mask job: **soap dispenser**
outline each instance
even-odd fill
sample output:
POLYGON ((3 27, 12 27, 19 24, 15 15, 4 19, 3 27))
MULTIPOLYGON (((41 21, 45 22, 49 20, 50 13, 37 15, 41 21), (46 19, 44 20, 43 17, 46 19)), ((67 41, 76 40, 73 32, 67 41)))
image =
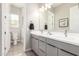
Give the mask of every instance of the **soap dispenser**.
POLYGON ((44 29, 47 30, 48 28, 47 24, 45 24, 44 29))
POLYGON ((32 21, 31 20, 29 28, 30 30, 34 30, 34 25, 32 21))

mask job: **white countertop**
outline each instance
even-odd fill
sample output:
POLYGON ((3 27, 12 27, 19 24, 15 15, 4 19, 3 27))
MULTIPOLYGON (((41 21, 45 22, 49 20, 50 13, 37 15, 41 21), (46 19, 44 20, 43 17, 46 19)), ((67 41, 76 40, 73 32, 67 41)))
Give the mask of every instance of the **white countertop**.
POLYGON ((66 38, 63 32, 52 32, 51 31, 52 35, 50 35, 46 32, 41 33, 40 31, 33 31, 30 33, 38 36, 40 36, 45 37, 50 39, 57 40, 63 42, 68 43, 79 46, 79 34, 77 33, 68 33, 67 37, 66 38))

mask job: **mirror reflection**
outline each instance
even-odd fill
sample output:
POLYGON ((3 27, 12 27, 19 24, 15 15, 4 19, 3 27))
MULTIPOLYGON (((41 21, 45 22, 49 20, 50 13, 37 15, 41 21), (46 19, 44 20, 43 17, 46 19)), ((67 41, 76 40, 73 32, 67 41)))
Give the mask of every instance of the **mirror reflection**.
POLYGON ((78 23, 78 19, 79 19, 78 15, 79 13, 78 8, 79 8, 77 3, 63 3, 65 4, 61 3, 54 3, 50 4, 52 3, 46 3, 48 4, 44 3, 43 4, 41 3, 37 4, 33 4, 35 7, 35 9, 31 8, 32 9, 35 11, 31 13, 30 22, 32 21, 34 24, 34 30, 38 30, 43 31, 45 30, 50 32, 54 31, 58 31, 61 32, 67 30, 65 31, 74 32, 79 32, 77 29, 79 24, 78 23))

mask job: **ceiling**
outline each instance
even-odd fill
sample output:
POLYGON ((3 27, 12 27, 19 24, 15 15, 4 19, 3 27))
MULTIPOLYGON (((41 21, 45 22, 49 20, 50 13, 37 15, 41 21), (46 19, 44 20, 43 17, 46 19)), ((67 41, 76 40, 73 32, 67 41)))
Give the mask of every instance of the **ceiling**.
POLYGON ((62 3, 53 3, 52 6, 55 7, 59 7, 57 6, 62 5, 62 3))
POLYGON ((12 3, 12 5, 13 5, 20 8, 24 7, 26 4, 24 3, 12 3))
MULTIPOLYGON (((27 4, 23 3, 13 3, 12 5, 16 6, 17 7, 23 7, 27 4)), ((56 7, 62 4, 63 3, 52 3, 52 7, 56 7)), ((45 4, 46 3, 37 3, 41 6, 45 4)))

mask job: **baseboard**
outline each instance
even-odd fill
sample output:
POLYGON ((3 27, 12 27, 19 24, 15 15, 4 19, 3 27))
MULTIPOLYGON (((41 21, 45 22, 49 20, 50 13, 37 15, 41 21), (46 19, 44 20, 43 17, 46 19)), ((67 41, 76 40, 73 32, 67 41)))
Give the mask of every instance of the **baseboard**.
POLYGON ((33 50, 30 48, 28 49, 26 49, 25 52, 33 50))

